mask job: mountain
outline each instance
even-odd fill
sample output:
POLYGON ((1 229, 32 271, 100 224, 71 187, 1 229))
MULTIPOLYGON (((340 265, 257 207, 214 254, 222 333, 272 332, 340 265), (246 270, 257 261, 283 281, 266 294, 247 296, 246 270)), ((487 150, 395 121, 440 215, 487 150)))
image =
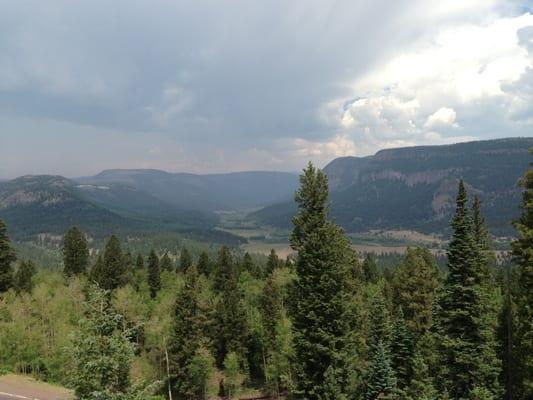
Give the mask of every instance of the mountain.
POLYGON ((32 239, 35 235, 43 233, 57 235, 64 233, 71 225, 76 225, 96 237, 107 236, 112 233, 129 234, 152 232, 177 232, 186 233, 198 239, 207 238, 211 240, 232 244, 238 243, 241 239, 214 229, 218 221, 217 215, 200 211, 183 210, 167 204, 148 194, 122 185, 96 186, 78 183, 60 176, 39 175, 41 176, 25 176, 9 181, 0 183, 0 218, 6 221, 13 237, 18 240, 32 239))
MULTIPOLYGON (((482 200, 484 214, 493 233, 499 235, 510 235, 513 231, 509 221, 518 216, 521 193, 517 183, 533 159, 527 150, 533 146, 533 138, 512 138, 438 146, 421 146, 382 150, 369 157, 344 157, 333 160, 324 169, 329 179, 332 216, 349 232, 367 231, 373 229, 408 229, 431 233, 441 233, 447 229, 453 211, 458 179, 464 179, 470 193, 478 195, 482 200)), ((284 202, 263 209, 251 215, 261 223, 288 228, 295 210, 294 202, 284 202)))
POLYGON ((64 232, 70 225, 77 224, 85 227, 90 226, 98 227, 97 231, 104 230, 115 231, 118 227, 126 225, 126 219, 105 209, 90 203, 81 198, 76 191, 75 184, 68 179, 58 176, 25 176, 9 181, 0 183, 0 217, 7 223, 11 233, 18 239, 25 239, 37 234, 44 233, 58 234, 64 232))
POLYGON ((296 174, 281 172, 275 172, 257 171, 201 175, 185 173, 170 173, 158 170, 106 170, 94 176, 75 179, 80 184, 100 186, 115 185, 146 193, 164 203, 181 209, 210 211, 244 209, 262 207, 291 198, 298 185, 298 178, 296 174))

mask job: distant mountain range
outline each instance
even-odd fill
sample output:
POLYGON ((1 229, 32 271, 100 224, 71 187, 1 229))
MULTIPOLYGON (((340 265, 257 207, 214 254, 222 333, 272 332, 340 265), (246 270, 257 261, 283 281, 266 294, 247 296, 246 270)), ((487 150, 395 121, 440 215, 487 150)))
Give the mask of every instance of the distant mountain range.
MULTIPOLYGON (((11 233, 19 240, 30 239, 41 233, 62 234, 70 225, 78 225, 96 237, 117 233, 181 232, 200 239, 236 244, 242 239, 217 229, 219 210, 260 209, 249 216, 260 224, 291 229, 291 219, 297 209, 292 199, 299 182, 296 174, 280 172, 248 172, 200 175, 149 170, 107 170, 91 177, 69 179, 59 176, 25 176, 7 181, 0 181, 0 218, 7 222, 11 233)), ((464 179, 471 194, 480 196, 490 228, 496 235, 508 235, 514 233, 509 221, 518 215, 521 193, 517 183, 533 159, 527 149, 533 146, 533 138, 515 138, 436 146, 423 146, 385 150, 368 157, 344 157, 333 160, 324 169, 329 178, 332 215, 348 232, 407 229, 431 233, 446 233, 453 210, 458 180, 464 179)))
MULTIPOLYGON (((333 160, 324 169, 329 178, 332 215, 348 232, 367 231, 373 229, 391 230, 396 229, 408 229, 431 233, 442 233, 447 230, 453 210, 458 180, 464 179, 471 194, 479 195, 483 203, 483 209, 492 232, 497 235, 514 234, 510 221, 519 215, 521 191, 517 183, 533 159, 527 150, 533 146, 533 138, 513 138, 436 146, 422 146, 383 150, 370 157, 344 157, 333 160)), ((290 201, 267 207, 252 215, 261 224, 290 228, 292 216, 296 210, 294 202, 290 201)))
POLYGON ((273 172, 251 172, 213 175, 175 174, 154 170, 109 170, 92 177, 86 177, 73 180, 58 176, 24 176, 13 180, 0 182, 0 218, 5 220, 15 238, 22 240, 29 239, 40 233, 61 234, 71 225, 77 225, 95 236, 105 236, 113 232, 124 234, 169 231, 185 233, 217 242, 239 242, 240 238, 215 229, 219 216, 213 211, 241 208, 255 208, 288 198, 288 194, 296 190, 297 176, 293 174, 273 172))

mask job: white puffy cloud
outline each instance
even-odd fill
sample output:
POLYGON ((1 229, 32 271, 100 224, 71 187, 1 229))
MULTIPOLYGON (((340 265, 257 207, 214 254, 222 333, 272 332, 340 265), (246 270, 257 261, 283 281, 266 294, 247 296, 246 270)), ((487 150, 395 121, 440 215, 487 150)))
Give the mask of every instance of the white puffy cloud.
MULTIPOLYGON (((444 28, 433 36, 413 43, 404 53, 385 62, 382 66, 355 80, 352 87, 356 100, 338 99, 337 104, 337 123, 340 130, 354 139, 357 144, 362 141, 369 152, 392 145, 432 143, 436 144, 507 135, 530 135, 533 127, 533 100, 530 89, 533 84, 533 55, 531 41, 533 29, 533 14, 527 13, 513 17, 494 17, 482 23, 468 23, 444 28)), ((330 112, 333 108, 330 102, 325 108, 330 112)))

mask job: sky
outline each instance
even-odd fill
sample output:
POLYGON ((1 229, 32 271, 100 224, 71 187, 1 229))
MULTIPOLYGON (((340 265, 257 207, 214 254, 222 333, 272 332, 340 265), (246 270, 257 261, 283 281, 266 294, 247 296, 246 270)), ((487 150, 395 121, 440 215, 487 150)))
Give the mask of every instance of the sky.
POLYGON ((446 143, 516 136, 533 136, 533 0, 335 0, 99 0, 81 1, 0 0, 0 179, 28 174, 58 174, 71 177, 94 174, 108 168, 150 168, 201 173, 252 170, 298 171, 310 160, 322 167, 336 157, 370 155, 383 148, 446 143))

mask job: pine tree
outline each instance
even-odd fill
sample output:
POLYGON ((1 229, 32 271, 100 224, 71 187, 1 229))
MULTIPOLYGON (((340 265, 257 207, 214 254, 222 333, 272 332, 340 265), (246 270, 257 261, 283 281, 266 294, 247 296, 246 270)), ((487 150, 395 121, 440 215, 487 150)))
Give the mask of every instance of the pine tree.
POLYGON ((516 365, 515 370, 516 374, 514 395, 516 399, 524 400, 533 398, 533 168, 529 168, 520 182, 523 189, 522 202, 522 212, 520 217, 514 224, 519 238, 512 243, 514 261, 517 265, 519 277, 514 301, 517 305, 515 318, 516 324, 513 334, 515 361, 516 365))
POLYGON ((370 329, 368 341, 371 350, 375 346, 381 341, 387 348, 390 344, 392 332, 389 313, 387 307, 384 296, 380 293, 377 293, 373 300, 371 307, 370 320, 370 329))
POLYGON ((437 392, 434 386, 433 379, 431 372, 423 356, 419 351, 416 350, 412 361, 412 378, 406 392, 405 396, 407 400, 433 400, 437 399, 437 392))
POLYGON ((101 264, 97 263, 93 269, 92 277, 101 288, 107 290, 113 290, 123 285, 126 280, 126 270, 119 239, 113 234, 108 240, 105 247, 104 254, 101 264))
POLYGON ((370 283, 376 283, 379 279, 379 273, 377 265, 376 258, 374 253, 367 253, 365 256, 362 267, 365 282, 370 283))
POLYGON ((144 268, 144 261, 143 257, 139 252, 136 259, 136 261, 135 265, 137 269, 140 269, 144 268))
POLYGON ((77 398, 81 400, 106 399, 122 399, 129 387, 129 377, 130 367, 134 354, 134 346, 130 340, 130 332, 122 326, 123 316, 117 313, 111 306, 109 292, 93 287, 88 289, 85 307, 85 316, 79 321, 79 328, 74 337, 71 351, 73 368, 71 380, 77 398))
POLYGON ((406 322, 411 331, 418 336, 429 330, 433 323, 433 309, 437 296, 437 291, 440 286, 438 268, 435 259, 427 249, 417 248, 408 248, 406 253, 396 270, 394 274, 393 283, 394 302, 397 307, 401 307, 405 317, 406 322))
POLYGON ((211 270, 211 265, 208 253, 206 251, 202 251, 199 256, 197 264, 197 268, 199 273, 204 275, 207 276, 210 274, 211 270))
POLYGON ((219 250, 214 272, 213 283, 213 288, 218 292, 222 291, 227 282, 237 273, 234 266, 232 258, 231 253, 228 247, 222 246, 219 250))
POLYGON ((7 234, 7 228, 4 222, 0 219, 0 293, 6 292, 8 290, 13 286, 13 270, 12 263, 16 261, 16 255, 14 250, 11 245, 11 243, 7 234))
POLYGON ((225 246, 220 249, 217 265, 217 273, 215 277, 215 289, 219 291, 219 295, 216 305, 216 326, 218 334, 216 339, 217 359, 219 366, 223 363, 228 353, 233 352, 243 361, 247 358, 249 339, 250 341, 250 330, 247 319, 246 311, 242 302, 242 294, 238 282, 238 274, 228 249, 225 246))
POLYGON ((443 382, 451 397, 456 398, 468 397, 473 389, 483 387, 492 390, 495 396, 499 390, 497 385, 499 372, 498 362, 491 346, 485 346, 490 330, 486 321, 488 307, 483 287, 480 283, 482 274, 480 269, 479 254, 473 233, 473 222, 468 208, 466 191, 464 183, 460 181, 456 204, 456 211, 452 221, 453 235, 447 251, 449 272, 446 279, 444 293, 440 300, 440 323, 442 361, 446 368, 443 382))
POLYGON ((261 278, 262 273, 261 272, 260 268, 258 266, 253 260, 251 256, 248 252, 246 252, 243 257, 241 265, 241 271, 245 271, 249 272, 252 276, 258 279, 261 278))
POLYGON ((153 248, 149 254, 148 261, 148 280, 150 291, 150 295, 152 299, 155 298, 158 292, 161 288, 161 282, 159 260, 153 248))
POLYGON ((200 294, 201 290, 198 279, 198 272, 194 266, 190 266, 185 272, 184 281, 184 286, 178 294, 174 304, 173 323, 173 329, 168 348, 170 376, 170 383, 173 394, 181 398, 190 393, 194 379, 191 379, 191 365, 194 361, 202 345, 206 343, 205 334, 208 322, 207 315, 207 311, 200 301, 200 294))
POLYGON ((265 330, 266 344, 268 349, 272 349, 274 345, 276 334, 276 327, 281 316, 282 310, 282 294, 271 275, 267 280, 260 298, 260 307, 264 329, 265 330))
POLYGON ((63 250, 64 275, 69 277, 83 273, 85 273, 87 269, 89 260, 89 252, 87 240, 84 234, 76 227, 71 227, 66 233, 64 237, 63 250))
POLYGON ((295 345, 298 368, 297 386, 296 390, 298 395, 311 400, 320 399, 325 395, 324 390, 325 373, 330 367, 336 370, 342 369, 343 351, 347 327, 345 290, 347 281, 347 271, 353 256, 349 242, 340 228, 328 219, 328 185, 326 175, 310 163, 300 178, 300 188, 295 197, 299 210, 293 219, 294 229, 290 238, 291 247, 297 252, 296 271, 298 277, 292 291, 292 312, 295 336, 295 345))
POLYGON ((281 266, 281 261, 278 257, 274 249, 271 249, 271 251, 268 257, 266 265, 266 273, 267 275, 272 273, 273 271, 281 266))
POLYGON ((399 389, 406 389, 409 384, 413 374, 413 360, 414 344, 412 335, 407 326, 403 314, 402 308, 399 308, 392 333, 391 342, 391 356, 392 366, 395 372, 397 379, 397 385, 399 389))
POLYGON ((387 346, 381 339, 376 345, 372 353, 372 357, 368 372, 365 394, 365 400, 375 400, 383 398, 391 399, 395 398, 396 390, 396 380, 393 368, 392 370, 390 355, 388 351, 387 346))
POLYGON ((166 252, 161 258, 160 265, 160 270, 163 271, 170 271, 174 270, 173 264, 171 259, 170 258, 166 252))
POLYGON ((29 261, 21 261, 14 275, 14 287, 18 293, 23 292, 31 292, 33 285, 33 278, 36 272, 36 268, 33 262, 29 261))
POLYGON ((181 271, 185 271, 188 267, 192 265, 192 259, 189 252, 187 248, 184 247, 181 252, 180 254, 179 265, 179 270, 181 271))

